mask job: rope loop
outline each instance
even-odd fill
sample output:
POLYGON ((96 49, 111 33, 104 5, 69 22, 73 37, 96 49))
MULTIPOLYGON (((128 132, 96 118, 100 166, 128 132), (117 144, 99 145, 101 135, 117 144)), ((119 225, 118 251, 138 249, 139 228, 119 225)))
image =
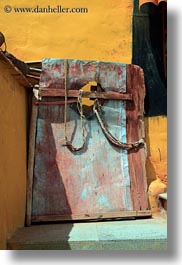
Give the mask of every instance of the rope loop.
MULTIPOLYGON (((145 143, 143 138, 142 138, 137 141, 133 143, 126 143, 122 142, 115 138, 107 128, 108 128, 105 121, 104 120, 102 114, 102 106, 99 101, 97 97, 94 101, 93 110, 101 127, 104 134, 110 143, 124 150, 137 150, 142 147, 145 147, 145 143)), ((80 117, 82 129, 82 145, 79 147, 74 147, 71 142, 71 141, 68 140, 67 133, 67 102, 68 98, 67 83, 67 79, 68 65, 67 60, 64 61, 65 81, 65 103, 64 120, 65 144, 70 150, 70 151, 74 152, 79 151, 83 149, 85 144, 85 130, 84 125, 85 115, 83 114, 83 110, 82 97, 83 91, 84 90, 80 89, 79 94, 77 101, 77 107, 80 117)))
POLYGON ((124 143, 115 138, 107 128, 109 128, 108 127, 105 122, 102 116, 102 108, 101 104, 100 104, 98 99, 95 99, 93 110, 97 118, 98 122, 100 125, 104 134, 108 140, 109 142, 118 147, 124 150, 128 150, 128 151, 133 149, 136 150, 140 148, 141 147, 145 146, 145 143, 143 138, 142 138, 137 141, 133 143, 124 143))
POLYGON ((67 146, 70 151, 75 152, 82 150, 85 144, 85 136, 84 119, 83 111, 82 100, 82 90, 80 90, 79 96, 77 102, 77 106, 78 110, 79 110, 81 122, 82 130, 82 145, 80 147, 76 147, 72 145, 71 141, 68 140, 67 131, 67 103, 68 97, 67 84, 67 80, 68 64, 66 59, 64 62, 64 63, 65 81, 64 79, 65 87, 65 100, 64 123, 64 127, 65 141, 65 145, 67 146), (78 108, 78 104, 80 107, 78 108))

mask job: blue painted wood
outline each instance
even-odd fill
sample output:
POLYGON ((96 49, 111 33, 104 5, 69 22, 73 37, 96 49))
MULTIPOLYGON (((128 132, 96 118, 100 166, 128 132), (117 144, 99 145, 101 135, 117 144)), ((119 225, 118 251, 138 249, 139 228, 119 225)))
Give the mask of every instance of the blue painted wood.
MULTIPOLYGON (((64 105, 54 106, 39 106, 39 110, 38 114, 34 171, 33 202, 32 213, 35 217, 36 215, 67 214, 89 214, 127 210, 133 210, 130 188, 130 180, 128 158, 128 152, 111 145, 105 137, 95 117, 90 120, 85 120, 86 136, 86 143, 82 151, 72 153, 64 144, 64 105)), ((68 60, 68 88, 78 89, 90 81, 96 80, 107 91, 112 90, 126 92, 126 65, 118 63, 107 63, 95 61, 68 60)), ((106 100, 103 106, 103 115, 112 134, 123 142, 127 142, 126 131, 126 103, 122 101, 106 100)), ((42 66, 43 70, 40 83, 41 87, 64 88, 64 60, 60 59, 44 59, 42 66)), ((69 105, 67 109, 67 124, 68 138, 73 140, 73 146, 80 146, 82 141, 81 122, 78 113, 69 105)))
MULTIPOLYGON (((102 61, 72 60, 70 59, 66 61, 68 65, 67 78, 67 88, 75 89, 75 87, 80 88, 85 85, 90 81, 95 81, 99 83, 103 89, 108 90, 112 89, 113 90, 121 92, 126 92, 126 65, 120 63, 100 62, 102 61)), ((45 58, 42 63, 42 72, 40 82, 40 86, 43 87, 60 88, 64 88, 65 74, 64 59, 53 59, 45 58)))

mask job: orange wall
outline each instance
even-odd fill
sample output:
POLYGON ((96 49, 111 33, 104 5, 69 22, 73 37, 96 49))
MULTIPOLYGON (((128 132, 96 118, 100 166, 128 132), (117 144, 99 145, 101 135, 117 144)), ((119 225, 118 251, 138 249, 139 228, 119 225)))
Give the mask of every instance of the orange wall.
POLYGON ((8 0, 8 5, 15 7, 36 7, 38 4, 41 8, 49 6, 54 7, 61 4, 62 7, 83 7, 88 8, 88 13, 73 14, 47 13, 16 13, 12 11, 11 13, 5 13, 3 9, 7 4, 7 0, 1 0, 0 11, 0 29, 5 35, 9 51, 23 60, 29 61, 40 60, 45 57, 51 57, 81 59, 88 59, 110 61, 115 61, 131 63, 132 39, 132 22, 133 0, 89 0, 61 0, 56 0, 52 1, 44 0, 34 0, 30 1, 22 0, 17 1, 13 0, 8 0))
POLYGON ((0 205, 0 249, 6 249, 6 241, 18 227, 22 227, 24 225, 26 193, 26 161, 27 157, 26 152, 26 132, 27 120, 26 110, 27 106, 26 93, 24 88, 20 86, 14 78, 10 76, 2 66, 0 61, 0 93, 1 97, 0 110, 0 122, 1 126, 0 133, 0 205))
MULTIPOLYGON (((157 116, 155 117, 145 118, 145 131, 148 157, 151 157, 154 164, 158 167, 161 162, 161 164, 166 164, 167 158, 167 117, 165 116, 157 116)), ((156 172, 155 165, 152 165, 151 160, 147 159, 146 164, 148 182, 149 185, 155 178, 156 180, 156 172)), ((163 166, 165 172, 162 173, 166 174, 167 172, 167 166, 166 168, 163 166)))

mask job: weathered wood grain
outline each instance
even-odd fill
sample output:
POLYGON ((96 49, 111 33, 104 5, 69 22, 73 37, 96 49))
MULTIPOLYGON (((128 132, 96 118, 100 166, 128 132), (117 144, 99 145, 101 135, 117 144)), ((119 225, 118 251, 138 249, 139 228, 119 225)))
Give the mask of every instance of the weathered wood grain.
MULTIPOLYGON (((115 91, 99 92, 94 92, 82 91, 82 98, 94 98, 105 99, 124 100, 132 100, 132 94, 128 94, 116 92, 115 91)), ((65 90, 63 89, 58 89, 50 88, 48 89, 44 88, 40 88, 39 92, 39 96, 42 97, 64 97, 65 95, 65 90)), ((76 97, 76 98, 80 96, 80 91, 78 90, 69 90, 67 96, 72 98, 76 97)))
MULTIPOLYGON (((85 121, 85 130, 86 143, 82 151, 77 153, 73 153, 65 146, 64 137, 64 104, 56 104, 59 102, 56 98, 52 103, 53 98, 49 95, 58 96, 57 92, 58 88, 63 86, 64 74, 62 71, 62 61, 55 67, 48 59, 47 70, 43 69, 43 78, 41 75, 41 81, 42 87, 50 87, 45 89, 45 94, 49 90, 47 98, 43 98, 42 103, 38 105, 39 113, 37 117, 37 127, 35 132, 36 140, 32 137, 35 150, 34 179, 29 182, 29 192, 33 193, 32 209, 28 208, 28 220, 27 224, 30 224, 30 214, 33 222, 48 221, 89 219, 108 218, 115 218, 123 212, 124 216, 128 211, 128 216, 142 214, 140 210, 144 211, 143 215, 150 216, 151 212, 148 209, 148 201, 146 181, 145 162, 145 150, 143 148, 129 152, 117 148, 110 144, 104 135, 95 117, 85 121), (61 70, 62 79, 58 78, 54 79, 55 76, 59 76, 61 70), (34 181, 33 190, 32 189, 32 181, 34 181), (49 70, 49 75, 44 74, 49 70)), ((104 95, 125 95, 123 99, 117 100, 113 99, 105 100, 102 107, 103 111, 103 116, 111 133, 120 140, 126 142, 135 142, 144 137, 143 120, 143 104, 145 92, 143 73, 139 67, 132 65, 123 66, 119 64, 114 68, 103 64, 100 70, 101 81, 106 90, 104 95), (112 71, 119 71, 111 76, 107 74, 107 67, 112 71), (110 86, 108 84, 108 79, 114 90, 110 92, 110 86), (116 82, 117 90, 114 89, 116 82), (122 89, 118 84, 122 84, 122 89), (130 95, 126 101, 124 100, 130 95)), ((79 146, 81 139, 81 127, 80 116, 73 106, 67 105, 67 129, 68 137, 73 142, 75 146, 79 146)), ((72 69, 69 73, 69 87, 68 92, 73 91, 71 97, 79 95, 79 87, 76 91, 71 89, 75 88, 71 84, 72 80, 79 79, 82 75, 80 65, 78 68, 79 61, 71 64, 72 69)), ((83 64, 85 68, 83 78, 80 82, 85 83, 84 75, 90 74, 91 69, 95 71, 96 68, 91 68, 92 62, 83 64)), ((96 97, 96 94, 90 93, 89 96, 96 97)), ((64 98, 64 89, 60 95, 64 98)), ((103 95, 101 91, 99 95, 103 95)))
MULTIPOLYGON (((144 76, 143 72, 141 68, 135 65, 127 65, 127 93, 132 93, 133 97, 133 101, 126 103, 126 113, 127 118, 126 122, 127 134, 127 138, 128 142, 132 142, 144 137, 143 119, 144 111, 144 101, 145 93, 144 76)), ((148 209, 148 202, 147 187, 146 176, 145 163, 146 155, 144 147, 136 152, 132 151, 128 151, 129 167, 131 182, 131 193, 133 204, 133 210, 144 210, 148 209)))
MULTIPOLYGON (((65 105, 65 101, 64 100, 62 101, 42 101, 38 100, 33 104, 40 105, 65 105)), ((74 100, 69 99, 68 101, 67 99, 67 104, 77 103, 77 99, 72 99, 74 100)))
POLYGON ((32 205, 32 201, 33 183, 33 175, 34 169, 35 151, 35 145, 36 131, 36 127, 38 111, 38 106, 34 104, 34 97, 32 100, 32 112, 30 125, 29 142, 28 164, 28 168, 27 177, 28 175, 27 184, 27 201, 26 220, 26 225, 29 226, 31 225, 32 205))
POLYGON ((149 210, 147 211, 132 211, 106 212, 99 213, 93 214, 83 214, 57 215, 32 216, 32 222, 35 223, 39 222, 58 221, 65 221, 70 220, 68 221, 75 220, 95 220, 114 219, 137 218, 146 217, 150 217, 151 215, 151 211, 149 210))

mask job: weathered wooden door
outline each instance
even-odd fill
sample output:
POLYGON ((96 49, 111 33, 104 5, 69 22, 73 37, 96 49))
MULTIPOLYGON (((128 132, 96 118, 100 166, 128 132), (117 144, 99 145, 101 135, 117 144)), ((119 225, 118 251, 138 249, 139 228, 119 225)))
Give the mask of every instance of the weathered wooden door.
MULTIPOLYGON (((32 115, 30 145, 27 203, 27 224, 33 222, 84 219, 107 218, 128 216, 149 215, 146 177, 145 166, 145 146, 127 151, 113 145, 106 137, 95 115, 88 119, 84 119, 85 135, 85 146, 79 151, 73 152, 64 144, 65 124, 65 97, 60 93, 66 85, 69 96, 69 91, 78 90, 90 81, 96 81, 107 92, 114 92, 124 94, 123 100, 108 99, 102 100, 102 115, 107 124, 107 129, 119 140, 125 143, 135 142, 144 137, 143 112, 145 89, 142 69, 137 66, 114 63, 94 61, 67 60, 67 70, 64 66, 65 61, 61 59, 44 59, 42 63, 42 70, 39 93, 43 97, 39 100, 34 99, 32 115)), ((82 129, 80 116, 75 98, 69 97, 66 112, 66 125, 68 137, 74 146, 80 146, 82 142, 82 129)))

